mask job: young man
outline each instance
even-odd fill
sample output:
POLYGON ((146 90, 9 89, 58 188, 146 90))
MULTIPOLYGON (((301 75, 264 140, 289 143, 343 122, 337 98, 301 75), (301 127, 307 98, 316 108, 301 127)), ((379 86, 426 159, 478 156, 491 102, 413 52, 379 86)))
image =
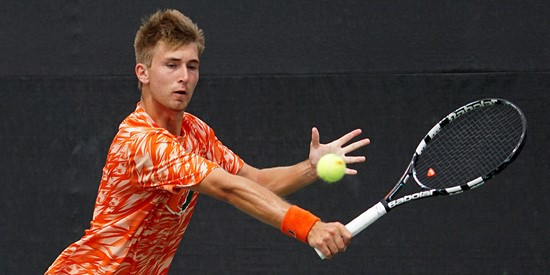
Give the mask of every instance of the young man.
MULTIPOLYGON (((199 79, 199 58, 204 48, 204 38, 202 32, 191 20, 174 9, 155 13, 145 21, 137 33, 135 41, 136 63, 135 71, 141 90, 141 99, 135 111, 122 122, 109 150, 99 188, 91 226, 82 238, 65 249, 50 267, 46 274, 166 274, 190 219, 199 193, 205 194, 227 202, 248 214, 321 251, 330 258, 337 253, 345 250, 351 239, 351 233, 339 222, 325 223, 309 212, 286 202, 279 197, 293 192, 317 180, 315 166, 321 156, 327 153, 334 153, 344 156, 347 163, 364 162, 365 157, 349 157, 344 155, 370 143, 366 138, 345 146, 362 131, 355 130, 328 144, 319 144, 319 132, 313 127, 309 159, 293 166, 258 169, 247 164, 218 140, 210 127, 198 118, 185 112, 199 79)), ((357 174, 356 170, 348 169, 346 174, 357 174)))

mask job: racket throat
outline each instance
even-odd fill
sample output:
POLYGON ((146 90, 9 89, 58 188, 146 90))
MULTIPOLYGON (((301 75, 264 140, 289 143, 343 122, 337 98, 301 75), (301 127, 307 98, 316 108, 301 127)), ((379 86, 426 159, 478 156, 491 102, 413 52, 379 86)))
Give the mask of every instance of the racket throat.
POLYGON ((378 203, 381 204, 383 206, 386 212, 386 213, 390 211, 392 208, 389 207, 387 199, 383 199, 385 200, 382 200, 378 203))

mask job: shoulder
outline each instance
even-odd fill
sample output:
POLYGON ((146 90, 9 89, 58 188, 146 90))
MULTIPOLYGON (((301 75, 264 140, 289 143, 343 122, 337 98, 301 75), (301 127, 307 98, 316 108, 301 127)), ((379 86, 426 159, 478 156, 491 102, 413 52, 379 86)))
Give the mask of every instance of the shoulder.
POLYGON ((185 112, 183 118, 183 123, 186 123, 192 125, 198 125, 206 127, 209 127, 208 124, 196 116, 190 113, 185 112))
POLYGON ((142 147, 155 148, 160 144, 173 143, 177 142, 174 136, 170 134, 167 130, 138 119, 131 118, 124 121, 120 126, 116 137, 121 141, 128 144, 131 149, 137 149, 142 147))
POLYGON ((212 128, 205 122, 196 116, 189 113, 184 113, 184 117, 182 123, 182 129, 186 132, 201 136, 209 136, 214 134, 212 128))

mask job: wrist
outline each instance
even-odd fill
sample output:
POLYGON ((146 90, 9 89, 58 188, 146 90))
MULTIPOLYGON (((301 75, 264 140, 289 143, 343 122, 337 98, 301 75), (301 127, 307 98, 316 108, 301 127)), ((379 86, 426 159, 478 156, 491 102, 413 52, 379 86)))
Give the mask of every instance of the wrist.
POLYGON ((297 239, 304 243, 306 242, 310 231, 313 226, 316 222, 320 220, 319 218, 308 211, 301 208, 293 204, 288 210, 281 224, 281 231, 285 234, 297 239))
POLYGON ((310 160, 309 159, 305 161, 306 163, 307 175, 312 178, 311 179, 315 180, 319 179, 319 177, 317 173, 316 164, 315 164, 310 160))

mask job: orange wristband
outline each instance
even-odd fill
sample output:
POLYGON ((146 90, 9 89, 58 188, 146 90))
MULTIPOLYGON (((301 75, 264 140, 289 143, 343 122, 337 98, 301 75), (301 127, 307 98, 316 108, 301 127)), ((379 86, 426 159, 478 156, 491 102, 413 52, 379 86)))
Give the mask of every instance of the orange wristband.
POLYGON ((281 226, 281 230, 283 233, 295 238, 305 243, 307 240, 308 235, 311 229, 316 222, 320 220, 320 218, 305 210, 297 206, 293 205, 288 210, 282 222, 281 226))

